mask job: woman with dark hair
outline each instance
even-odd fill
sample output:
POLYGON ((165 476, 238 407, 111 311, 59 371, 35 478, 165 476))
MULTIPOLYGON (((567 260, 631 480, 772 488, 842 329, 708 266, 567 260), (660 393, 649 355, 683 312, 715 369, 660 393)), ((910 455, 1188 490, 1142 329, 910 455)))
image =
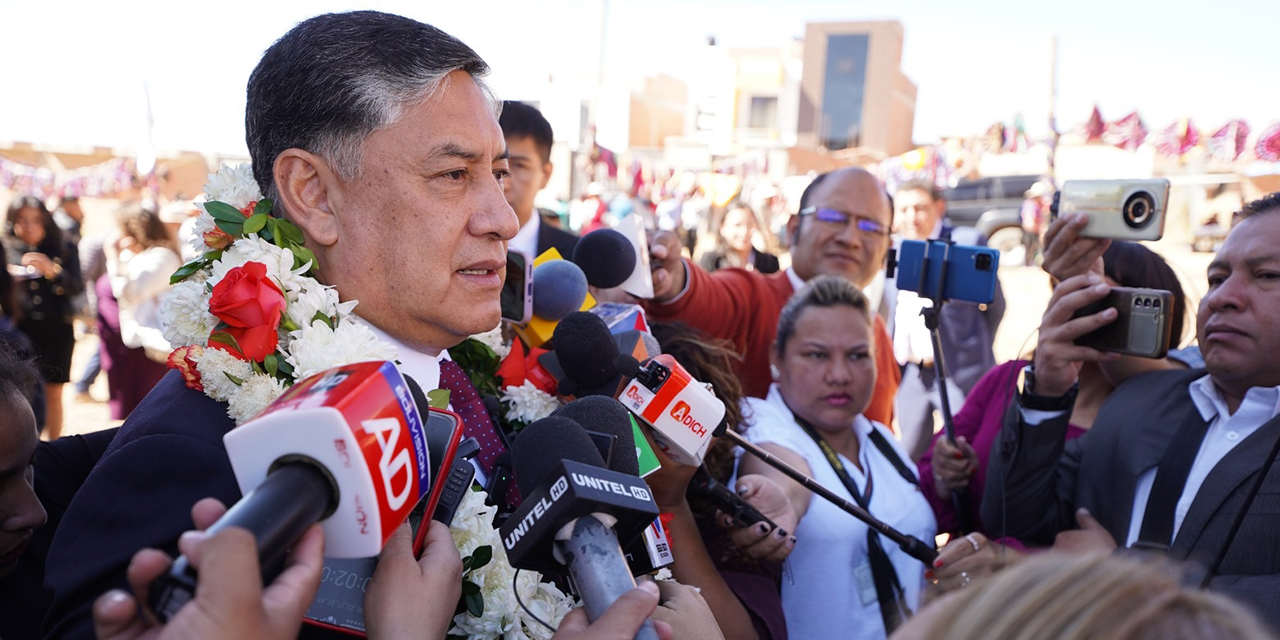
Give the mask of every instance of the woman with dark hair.
MULTIPOLYGON (((898 531, 925 541, 933 540, 936 519, 920 492, 915 467, 888 428, 861 415, 871 401, 876 379, 873 326, 868 301, 857 287, 841 277, 820 276, 793 295, 782 310, 770 356, 774 380, 766 398, 747 398, 744 403, 749 413, 747 438, 852 503, 858 504, 898 531)), ((925 566, 869 526, 825 500, 814 498, 808 490, 758 459, 744 455, 739 471, 769 476, 783 489, 798 520, 795 547, 788 559, 792 578, 782 582, 782 599, 789 637, 798 640, 837 636, 855 639, 883 638, 920 607, 925 566)))
POLYGON ((770 252, 756 248, 752 238, 761 233, 761 226, 753 210, 747 204, 731 204, 720 218, 719 225, 712 225, 714 249, 709 250, 700 257, 698 263, 705 271, 713 272, 722 268, 733 267, 745 268, 767 274, 777 272, 780 267, 778 258, 770 252))
POLYGON ((126 203, 117 211, 118 237, 104 246, 107 253, 107 272, 96 284, 101 361, 108 380, 110 412, 112 419, 125 419, 167 371, 164 361, 171 349, 163 334, 159 311, 161 299, 170 287, 169 278, 181 264, 174 240, 157 214, 134 203, 126 203))
MULTIPOLYGON (((927 481, 921 486, 938 519, 940 531, 961 533, 959 515, 950 497, 953 490, 967 487, 969 496, 968 515, 972 532, 956 549, 971 551, 974 559, 939 571, 939 586, 945 589, 959 586, 1016 558, 1022 544, 1015 540, 1002 538, 999 523, 983 523, 980 515, 988 462, 992 447, 999 436, 1006 412, 1015 410, 1017 380, 1031 359, 1018 359, 994 367, 977 383, 954 420, 957 446, 953 446, 941 432, 935 436, 933 446, 918 462, 920 476, 927 481), (979 567, 982 557, 990 561, 979 567)), ((1113 241, 1103 254, 1104 279, 1109 285, 1161 289, 1173 293, 1171 347, 1179 346, 1183 334, 1187 310, 1185 295, 1173 270, 1162 258, 1141 244, 1113 241)), ((1079 375, 1079 388, 1067 433, 1068 440, 1081 436, 1090 428, 1101 407, 1113 390, 1130 377, 1152 371, 1187 367, 1184 363, 1173 358, 1155 359, 1123 355, 1108 362, 1083 362, 1079 375)))
POLYGON ((42 201, 35 197, 26 196, 17 198, 9 205, 5 223, 4 242, 9 273, 19 282, 17 288, 21 293, 19 329, 30 338, 37 352, 37 367, 45 382, 46 412, 44 435, 47 440, 55 439, 61 435, 63 417, 62 394, 64 384, 70 381, 70 367, 75 338, 72 322, 74 311, 73 298, 85 288, 80 275, 77 247, 63 240, 63 234, 42 201))
MULTIPOLYGON (((740 495, 778 526, 771 528, 764 522, 748 528, 734 526, 732 519, 699 494, 691 480, 698 468, 674 463, 654 446, 663 468, 645 478, 662 512, 676 561, 670 569, 678 582, 700 588, 725 638, 748 640, 783 640, 787 637, 779 590, 781 564, 797 541, 790 531, 795 529, 794 513, 777 483, 760 475, 739 476, 734 487, 740 495)), ((733 431, 744 432, 741 385, 732 368, 737 356, 728 346, 683 323, 653 323, 652 332, 664 353, 672 356, 697 380, 709 384, 716 397, 725 403, 725 422, 733 431)), ((715 481, 729 487, 734 474, 734 445, 726 438, 714 440, 702 463, 707 474, 715 481)))

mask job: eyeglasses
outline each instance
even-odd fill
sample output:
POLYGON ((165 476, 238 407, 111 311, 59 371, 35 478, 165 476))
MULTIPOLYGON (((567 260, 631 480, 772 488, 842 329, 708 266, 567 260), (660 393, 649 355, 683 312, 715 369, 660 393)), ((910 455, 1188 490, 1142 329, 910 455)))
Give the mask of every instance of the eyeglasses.
POLYGON ((856 221, 856 227, 859 231, 868 235, 879 236, 889 236, 889 229, 884 225, 866 217, 848 214, 844 212, 832 209, 819 207, 807 207, 799 211, 800 216, 813 215, 817 221, 839 228, 846 228, 851 221, 856 221))

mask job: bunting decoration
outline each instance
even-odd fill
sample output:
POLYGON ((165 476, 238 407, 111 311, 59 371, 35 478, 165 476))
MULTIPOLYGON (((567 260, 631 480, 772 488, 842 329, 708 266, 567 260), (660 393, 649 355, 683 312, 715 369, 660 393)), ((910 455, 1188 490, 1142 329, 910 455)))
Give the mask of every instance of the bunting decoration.
POLYGON ((1162 131, 1156 145, 1158 151, 1166 156, 1180 158, 1197 145, 1200 139, 1199 134, 1190 118, 1182 118, 1162 131))
POLYGON ((1218 160, 1230 162, 1239 158, 1246 148, 1247 139, 1251 131, 1249 126, 1243 120, 1237 119, 1229 122, 1210 136, 1206 146, 1211 157, 1218 160))
POLYGON ((1084 131, 1087 142, 1101 142, 1106 131, 1106 124, 1102 117, 1099 108, 1095 104, 1089 119, 1084 126, 1084 131))
POLYGON ((115 158, 99 164, 63 172, 57 172, 47 167, 38 167, 16 162, 0 157, 0 186, 13 192, 31 195, 44 199, 56 196, 96 197, 112 195, 130 187, 134 176, 133 163, 127 158, 115 158))
POLYGON ((1271 162, 1280 161, 1280 123, 1276 123, 1264 131, 1259 137, 1256 143, 1255 150, 1258 159, 1271 162))
POLYGON ((1119 120, 1108 124, 1106 128, 1106 137, 1107 141, 1122 149, 1129 150, 1135 150, 1143 144, 1147 137, 1149 131, 1136 111, 1119 120))

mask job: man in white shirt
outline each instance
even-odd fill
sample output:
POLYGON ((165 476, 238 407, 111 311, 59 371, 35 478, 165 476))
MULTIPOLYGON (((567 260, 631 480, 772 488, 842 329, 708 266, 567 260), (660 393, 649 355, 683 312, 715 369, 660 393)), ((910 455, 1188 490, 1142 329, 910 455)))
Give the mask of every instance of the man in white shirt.
MULTIPOLYGON (((920 311, 933 303, 913 292, 898 290, 895 280, 885 280, 882 306, 893 342, 895 356, 902 369, 902 382, 897 394, 895 407, 899 428, 899 437, 913 460, 919 460, 928 450, 935 432, 935 414, 942 408, 931 336, 920 311)), ((993 351, 994 337, 1005 311, 1005 299, 997 278, 994 299, 990 305, 978 305, 962 301, 949 301, 940 312, 939 331, 947 379, 949 404, 953 415, 959 411, 969 391, 995 363, 993 351)), ((930 181, 908 181, 899 186, 894 197, 894 246, 900 248, 902 239, 924 241, 949 238, 959 245, 986 246, 987 239, 974 227, 952 227, 945 218, 946 202, 940 190, 930 181)))
MULTIPOLYGON (((1280 334, 1271 325, 1280 314, 1280 193, 1245 205, 1224 245, 1208 268, 1208 289, 1197 314, 1197 336, 1205 361, 1205 370, 1157 372, 1132 378, 1113 393, 1084 437, 1063 444, 1081 362, 1109 360, 1115 356, 1073 344, 1076 338, 1115 319, 1114 309, 1073 320, 1074 311, 1105 296, 1110 288, 1094 270, 1071 276, 1058 285, 1043 320, 1039 345, 1018 400, 1020 407, 992 451, 982 518, 1006 534, 1028 542, 1078 548, 1115 548, 1117 540, 1132 548, 1158 551, 1197 564, 1202 574, 1216 565, 1209 587, 1239 597, 1276 625, 1280 620, 1280 473, 1268 473, 1252 503, 1246 501, 1280 434, 1280 334), (1232 525, 1243 512, 1238 531, 1232 525)), ((1077 237, 1085 218, 1074 217, 1057 222, 1047 235, 1046 256, 1068 255, 1087 268, 1108 243, 1077 237)))

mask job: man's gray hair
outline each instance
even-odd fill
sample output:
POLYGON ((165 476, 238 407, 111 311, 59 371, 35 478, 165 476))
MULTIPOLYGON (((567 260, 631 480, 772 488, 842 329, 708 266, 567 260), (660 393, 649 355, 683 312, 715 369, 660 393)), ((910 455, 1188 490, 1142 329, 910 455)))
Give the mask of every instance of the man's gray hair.
POLYGON ((363 142, 372 132, 396 123, 407 109, 439 91, 450 73, 460 70, 470 74, 488 97, 496 113, 500 105, 480 78, 488 73, 489 67, 470 47, 439 29, 405 17, 370 10, 316 16, 298 24, 267 50, 249 79, 246 110, 246 139, 253 163, 254 176, 265 197, 275 200, 277 213, 282 213, 272 168, 279 153, 294 147, 323 157, 343 181, 359 178, 363 142))

